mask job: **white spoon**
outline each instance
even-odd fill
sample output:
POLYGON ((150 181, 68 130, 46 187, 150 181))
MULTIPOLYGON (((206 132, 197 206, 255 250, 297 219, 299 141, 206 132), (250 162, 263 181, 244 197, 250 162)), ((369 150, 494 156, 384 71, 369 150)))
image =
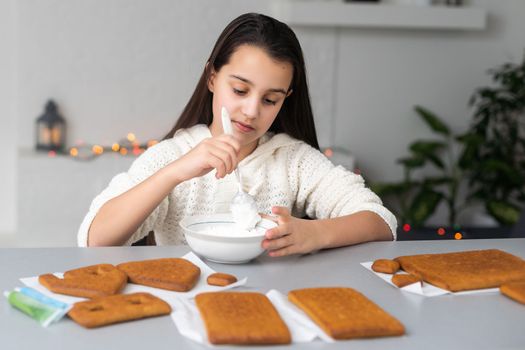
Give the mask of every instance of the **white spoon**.
MULTIPOLYGON (((238 191, 232 200, 230 207, 235 221, 237 225, 245 229, 253 229, 257 223, 261 218, 258 214, 258 210, 257 205, 253 197, 244 191, 242 185, 242 181, 239 166, 234 171, 238 184, 238 191)), ((228 112, 225 107, 222 107, 221 116, 224 133, 229 135, 233 135, 231 120, 228 112)))

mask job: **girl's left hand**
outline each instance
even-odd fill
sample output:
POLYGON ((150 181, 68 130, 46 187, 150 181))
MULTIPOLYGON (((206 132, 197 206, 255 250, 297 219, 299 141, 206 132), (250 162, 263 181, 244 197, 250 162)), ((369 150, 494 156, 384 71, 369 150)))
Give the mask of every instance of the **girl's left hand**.
POLYGON ((322 233, 318 231, 316 221, 312 220, 301 219, 291 216, 290 212, 286 207, 272 206, 272 212, 277 217, 267 216, 263 216, 266 218, 276 222, 278 226, 266 231, 265 238, 262 243, 262 247, 268 250, 271 257, 276 257, 294 254, 300 254, 309 253, 323 248, 322 233))

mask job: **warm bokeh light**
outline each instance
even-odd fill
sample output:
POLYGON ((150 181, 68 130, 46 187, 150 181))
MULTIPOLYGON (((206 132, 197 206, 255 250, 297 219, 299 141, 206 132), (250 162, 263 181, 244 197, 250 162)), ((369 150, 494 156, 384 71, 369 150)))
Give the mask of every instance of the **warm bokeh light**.
POLYGON ((56 155, 56 151, 51 150, 51 151, 48 152, 48 156, 51 157, 55 157, 56 155))
MULTIPOLYGON (((75 144, 66 151, 70 156, 79 160, 88 160, 93 159, 105 153, 110 153, 112 152, 117 153, 123 156, 139 156, 149 148, 159 143, 159 141, 154 139, 150 140, 146 143, 140 143, 135 134, 130 132, 119 142, 114 142, 109 145, 94 144, 87 144, 83 139, 76 139, 75 144), (91 149, 91 152, 87 151, 91 149)), ((51 151, 47 153, 49 157, 54 157, 58 155, 58 152, 51 151)))
POLYGON ((446 232, 444 228, 440 227, 437 231, 438 235, 443 236, 445 233, 446 232))
POLYGON ((70 150, 70 152, 69 152, 71 156, 75 157, 78 156, 79 150, 78 152, 78 148, 74 147, 73 146, 70 150))
POLYGON ((455 239, 458 240, 462 239, 463 237, 461 233, 460 232, 456 232, 454 236, 455 239))
POLYGON ((333 150, 331 148, 327 148, 326 150, 325 148, 324 155, 329 158, 333 156, 333 150))
POLYGON ((410 231, 411 229, 411 228, 410 224, 404 224, 403 226, 403 230, 406 232, 410 231))
POLYGON ((149 148, 155 145, 156 144, 158 144, 158 141, 156 140, 149 140, 147 143, 147 147, 149 148))
POLYGON ((94 145, 92 148, 92 152, 97 155, 98 155, 102 154, 104 150, 102 146, 98 145, 94 145))

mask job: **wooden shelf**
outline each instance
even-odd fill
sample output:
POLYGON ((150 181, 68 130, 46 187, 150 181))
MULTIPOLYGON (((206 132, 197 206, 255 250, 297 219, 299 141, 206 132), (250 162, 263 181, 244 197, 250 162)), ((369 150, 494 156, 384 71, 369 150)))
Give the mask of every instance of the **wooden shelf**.
POLYGON ((292 26, 356 27, 361 28, 386 28, 409 29, 452 30, 485 30, 487 19, 486 9, 471 7, 421 6, 377 4, 363 4, 331 2, 307 1, 309 2, 283 2, 273 7, 273 13, 276 17, 292 26))

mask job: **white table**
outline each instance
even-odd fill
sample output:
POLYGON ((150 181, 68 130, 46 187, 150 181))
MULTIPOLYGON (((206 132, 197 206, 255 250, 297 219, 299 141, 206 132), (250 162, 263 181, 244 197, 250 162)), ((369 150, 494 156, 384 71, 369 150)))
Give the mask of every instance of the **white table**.
MULTIPOLYGON (((352 340, 328 344, 317 340, 308 344, 268 347, 272 349, 306 348, 311 349, 444 349, 521 349, 525 348, 525 306, 496 293, 458 296, 451 295, 429 298, 403 292, 388 285, 361 266, 360 262, 409 254, 448 252, 462 250, 498 248, 525 259, 525 239, 512 239, 441 241, 378 242, 324 251, 311 255, 273 259, 265 256, 245 265, 226 265, 208 263, 215 270, 248 277, 248 284, 240 290, 252 290, 264 292, 274 288, 284 293, 296 288, 323 286, 347 286, 357 289, 405 324, 407 334, 402 337, 352 340)), ((62 349, 88 350, 103 349, 207 349, 181 336, 168 316, 148 319, 88 330, 67 319, 44 329, 36 322, 10 306, 4 298, 0 303, 0 348, 41 350, 62 349)), ((50 272, 64 271, 73 268, 99 263, 119 263, 125 261, 165 257, 180 257, 189 250, 186 246, 167 247, 68 248, 38 248, 0 249, 0 290, 10 290, 21 285, 19 278, 50 272)))

